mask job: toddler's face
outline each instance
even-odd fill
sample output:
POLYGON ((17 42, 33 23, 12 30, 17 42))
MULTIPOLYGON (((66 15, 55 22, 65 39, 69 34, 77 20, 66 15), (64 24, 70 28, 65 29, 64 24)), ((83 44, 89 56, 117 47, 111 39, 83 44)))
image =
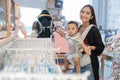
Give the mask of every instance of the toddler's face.
POLYGON ((78 27, 74 24, 68 24, 67 27, 67 32, 69 36, 72 36, 78 32, 78 27))

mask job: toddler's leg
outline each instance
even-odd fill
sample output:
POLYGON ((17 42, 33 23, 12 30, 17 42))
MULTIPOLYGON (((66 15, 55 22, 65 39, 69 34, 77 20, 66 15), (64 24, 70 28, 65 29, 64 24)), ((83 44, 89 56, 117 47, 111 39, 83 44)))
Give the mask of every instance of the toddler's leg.
POLYGON ((66 57, 64 57, 64 63, 65 69, 62 71, 65 72, 68 70, 69 63, 66 57))
POLYGON ((80 59, 78 58, 74 58, 74 60, 76 68, 76 73, 79 74, 80 74, 80 59))

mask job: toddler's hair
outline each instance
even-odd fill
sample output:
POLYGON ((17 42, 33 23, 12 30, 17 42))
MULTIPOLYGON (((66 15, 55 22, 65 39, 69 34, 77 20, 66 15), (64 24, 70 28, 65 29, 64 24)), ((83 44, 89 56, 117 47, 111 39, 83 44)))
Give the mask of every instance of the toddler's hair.
POLYGON ((78 23, 75 21, 70 21, 66 24, 75 24, 78 28, 78 23))

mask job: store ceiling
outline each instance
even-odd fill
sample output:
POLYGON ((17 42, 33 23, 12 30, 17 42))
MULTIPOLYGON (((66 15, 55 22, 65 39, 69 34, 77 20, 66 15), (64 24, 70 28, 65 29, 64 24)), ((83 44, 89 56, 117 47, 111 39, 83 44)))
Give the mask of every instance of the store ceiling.
POLYGON ((15 1, 19 4, 20 4, 21 7, 25 7, 36 8, 45 9, 46 7, 46 1, 48 0, 13 0, 15 1))

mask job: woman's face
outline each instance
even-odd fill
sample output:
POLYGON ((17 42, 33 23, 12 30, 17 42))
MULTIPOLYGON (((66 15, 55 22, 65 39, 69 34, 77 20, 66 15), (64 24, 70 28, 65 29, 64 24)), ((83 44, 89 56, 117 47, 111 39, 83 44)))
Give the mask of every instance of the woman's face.
POLYGON ((80 18, 83 23, 89 22, 90 19, 92 19, 92 15, 91 11, 89 7, 85 7, 81 10, 80 14, 80 18))
POLYGON ((78 27, 74 24, 68 24, 67 27, 67 32, 69 36, 72 36, 78 32, 78 27))

